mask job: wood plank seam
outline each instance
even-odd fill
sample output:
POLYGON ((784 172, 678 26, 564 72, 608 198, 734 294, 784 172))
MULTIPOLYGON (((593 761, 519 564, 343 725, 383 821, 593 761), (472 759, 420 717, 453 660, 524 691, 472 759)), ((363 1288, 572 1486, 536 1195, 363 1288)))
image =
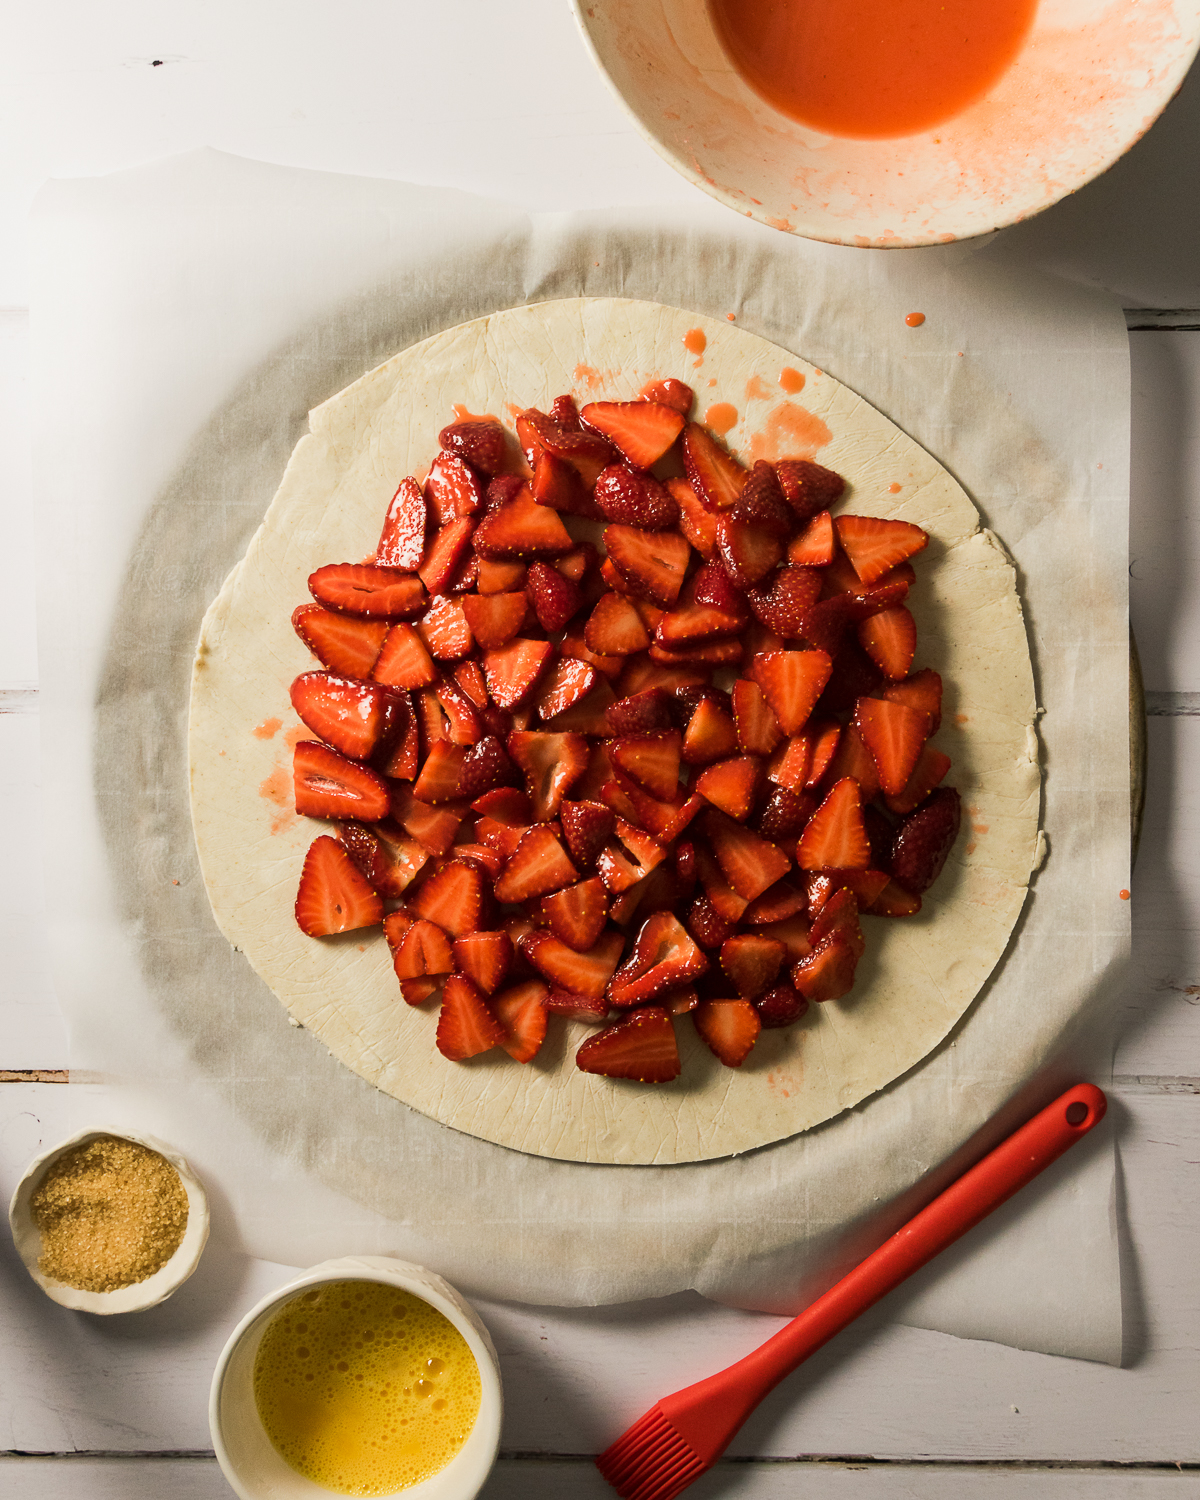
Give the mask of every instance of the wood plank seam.
POLYGON ((1200 309, 1133 309, 1125 308, 1124 313, 1128 331, 1161 331, 1168 332, 1183 331, 1187 332, 1200 331, 1200 309))
POLYGON ((1145 696, 1147 717, 1200 716, 1200 692, 1146 691, 1145 696))

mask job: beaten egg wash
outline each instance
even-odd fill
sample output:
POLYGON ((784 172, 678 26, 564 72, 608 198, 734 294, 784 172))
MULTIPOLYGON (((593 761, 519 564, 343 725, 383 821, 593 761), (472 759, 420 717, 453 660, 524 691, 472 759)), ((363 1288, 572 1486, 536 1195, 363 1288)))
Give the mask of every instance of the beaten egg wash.
POLYGON ((269 1323, 259 1348, 254 1369, 254 1391, 259 1416, 274 1447, 295 1471, 331 1492, 360 1496, 387 1495, 416 1484, 445 1467, 461 1449, 478 1416, 482 1391, 478 1366, 464 1338, 446 1317, 416 1296, 392 1285, 370 1281, 343 1281, 312 1288, 289 1301, 269 1323))
POLYGON ((1037 0, 708 0, 716 32, 733 65, 751 87, 783 114, 833 136, 884 138, 918 133, 949 119, 977 101, 993 87, 1020 51, 1036 10, 1037 0))

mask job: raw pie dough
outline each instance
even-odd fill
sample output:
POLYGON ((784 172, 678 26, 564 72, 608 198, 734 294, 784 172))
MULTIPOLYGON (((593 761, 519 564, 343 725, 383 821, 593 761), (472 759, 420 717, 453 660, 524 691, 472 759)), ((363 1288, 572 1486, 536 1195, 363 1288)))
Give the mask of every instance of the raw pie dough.
POLYGON ((727 324, 656 304, 612 299, 574 299, 519 308, 458 326, 407 349, 313 411, 265 519, 203 620, 194 670, 189 731, 192 813, 201 866, 217 923, 301 1025, 316 1033, 338 1059, 380 1089, 446 1125, 517 1150, 568 1160, 613 1164, 683 1163, 736 1154, 807 1130, 866 1098, 920 1062, 964 1015, 1004 952, 1036 862, 1040 794, 1032 669, 1013 565, 960 486, 931 456, 853 392, 785 350, 727 324), (909 603, 919 627, 916 665, 936 668, 945 680, 944 715, 936 742, 953 760, 948 780, 963 796, 964 828, 944 872, 913 919, 864 921, 867 948, 848 998, 814 1007, 797 1026, 764 1032, 737 1071, 720 1065, 685 1018, 676 1023, 684 1072, 672 1085, 647 1086, 584 1074, 573 1065, 574 1051, 593 1028, 555 1018, 539 1056, 523 1067, 498 1050, 459 1064, 444 1059, 434 1046, 437 1006, 410 1007, 401 1000, 386 944, 378 928, 316 941, 298 930, 293 909, 303 853, 325 825, 295 816, 291 806, 291 744, 305 737, 288 700, 292 678, 316 664, 289 624, 316 566, 372 555, 391 495, 404 474, 424 475, 455 405, 512 423, 512 413, 573 389, 580 399, 631 399, 648 378, 680 377, 696 388, 699 417, 717 401, 756 411, 727 434, 740 457, 814 456, 848 480, 839 511, 912 520, 931 534, 909 603), (800 399, 784 398, 777 379, 787 365, 806 377, 800 399), (699 369, 682 338, 698 326, 708 341, 699 369))

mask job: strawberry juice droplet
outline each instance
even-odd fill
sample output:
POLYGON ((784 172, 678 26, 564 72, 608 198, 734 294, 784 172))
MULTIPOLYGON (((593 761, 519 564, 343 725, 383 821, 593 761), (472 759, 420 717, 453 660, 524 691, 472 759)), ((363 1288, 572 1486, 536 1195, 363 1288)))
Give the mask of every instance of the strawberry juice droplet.
POLYGON ((910 312, 905 318, 906 325, 913 328, 921 326, 925 321, 925 315, 920 312, 910 312))
POLYGON ((902 487, 898 482, 891 482, 888 487, 889 493, 895 494, 900 492, 902 487))
POLYGON ((719 402, 709 408, 705 414, 705 425, 720 436, 726 434, 738 421, 738 411, 731 403, 719 402))
POLYGON ((803 389, 806 383, 804 375, 792 366, 782 368, 778 378, 778 384, 786 393, 792 395, 799 394, 803 389))
POLYGON ((687 331, 683 337, 683 343, 688 352, 697 356, 702 355, 707 345, 707 340, 703 330, 697 327, 687 331))

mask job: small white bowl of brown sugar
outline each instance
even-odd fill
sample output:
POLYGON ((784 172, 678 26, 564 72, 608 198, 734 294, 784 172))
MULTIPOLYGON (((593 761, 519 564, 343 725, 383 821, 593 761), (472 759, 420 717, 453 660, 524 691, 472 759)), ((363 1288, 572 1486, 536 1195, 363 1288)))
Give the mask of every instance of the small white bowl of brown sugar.
POLYGON ((10 1202, 9 1217, 15 1245, 31 1276, 49 1297, 65 1307, 98 1315, 147 1310, 169 1297, 194 1271, 208 1237, 209 1219, 206 1193, 184 1159, 159 1140, 91 1129, 76 1135, 33 1161, 10 1202))

